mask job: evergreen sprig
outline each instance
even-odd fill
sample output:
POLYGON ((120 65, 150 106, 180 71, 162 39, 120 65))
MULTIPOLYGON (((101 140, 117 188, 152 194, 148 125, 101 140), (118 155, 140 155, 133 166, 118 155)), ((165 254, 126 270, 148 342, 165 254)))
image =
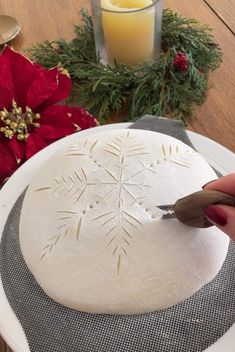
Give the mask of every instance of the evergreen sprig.
POLYGON ((219 66, 222 60, 222 54, 221 50, 214 40, 211 28, 201 25, 197 20, 184 18, 168 9, 163 11, 162 46, 160 57, 156 59, 152 59, 137 67, 132 67, 118 63, 113 68, 102 65, 96 55, 92 19, 85 10, 81 10, 82 24, 75 27, 75 38, 70 42, 60 39, 52 42, 46 41, 29 49, 31 59, 50 69, 60 63, 68 70, 72 78, 73 86, 70 98, 71 102, 82 106, 95 116, 99 117, 101 123, 105 123, 111 113, 122 113, 125 120, 130 120, 145 114, 164 116, 170 115, 177 119, 185 121, 187 117, 192 116, 195 104, 200 105, 205 101, 208 88, 208 72, 214 70, 219 66), (177 69, 173 63, 175 57, 179 51, 186 53, 188 60, 188 70, 183 72, 177 69))

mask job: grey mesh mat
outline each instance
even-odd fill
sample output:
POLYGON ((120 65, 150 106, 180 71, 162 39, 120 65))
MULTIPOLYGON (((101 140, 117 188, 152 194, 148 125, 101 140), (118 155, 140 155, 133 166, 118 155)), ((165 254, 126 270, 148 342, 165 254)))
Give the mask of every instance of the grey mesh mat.
MULTIPOLYGON (((24 193, 17 201, 10 214, 4 230, 0 250, 0 267, 1 277, 6 295, 12 308, 16 314, 26 334, 31 352, 121 352, 125 351, 132 352, 199 352, 203 351, 225 333, 235 321, 235 243, 230 244, 228 256, 220 272, 212 282, 204 287, 188 300, 169 309, 144 315, 132 316, 121 316, 95 315, 83 313, 66 308, 52 301, 40 288, 27 268, 21 253, 19 243, 19 220, 24 193)), ((159 130, 177 137, 187 143, 187 137, 179 123, 170 123, 163 120, 158 120, 148 117, 137 122, 131 127, 159 130)))

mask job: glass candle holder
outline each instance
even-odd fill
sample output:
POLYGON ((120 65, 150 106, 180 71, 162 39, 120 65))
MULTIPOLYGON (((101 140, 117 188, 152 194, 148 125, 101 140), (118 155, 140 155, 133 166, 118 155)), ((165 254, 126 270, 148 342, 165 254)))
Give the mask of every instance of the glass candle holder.
POLYGON ((91 0, 91 5, 97 56, 100 58, 103 64, 113 66, 115 61, 133 66, 140 64, 147 60, 158 56, 160 51, 161 39, 162 15, 162 0, 91 0))

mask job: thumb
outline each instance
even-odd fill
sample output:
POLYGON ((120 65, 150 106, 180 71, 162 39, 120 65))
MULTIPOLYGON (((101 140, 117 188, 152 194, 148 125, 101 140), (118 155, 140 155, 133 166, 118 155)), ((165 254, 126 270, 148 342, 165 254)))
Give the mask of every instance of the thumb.
POLYGON ((209 220, 215 225, 228 235, 229 235, 231 239, 235 241, 235 208, 225 205, 211 205, 204 209, 204 213, 209 220))

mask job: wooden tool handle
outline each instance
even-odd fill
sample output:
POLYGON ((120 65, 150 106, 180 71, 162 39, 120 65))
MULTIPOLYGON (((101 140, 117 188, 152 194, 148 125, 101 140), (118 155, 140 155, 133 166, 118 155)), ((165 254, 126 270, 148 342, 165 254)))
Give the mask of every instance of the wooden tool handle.
POLYGON ((214 225, 204 216, 203 209, 210 205, 221 204, 227 205, 235 207, 235 197, 225 193, 214 190, 201 190, 203 191, 196 192, 190 195, 180 199, 175 203, 174 211, 177 219, 183 223, 192 227, 203 228, 209 227, 214 225))

